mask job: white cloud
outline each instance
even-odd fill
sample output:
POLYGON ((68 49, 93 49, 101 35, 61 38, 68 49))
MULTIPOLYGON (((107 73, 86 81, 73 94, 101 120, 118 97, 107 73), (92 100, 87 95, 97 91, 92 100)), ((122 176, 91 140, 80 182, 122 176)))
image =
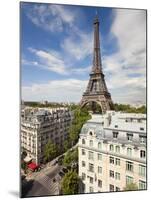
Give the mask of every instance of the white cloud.
POLYGON ((72 26, 73 23, 77 14, 78 14, 77 11, 72 11, 67 8, 67 7, 60 5, 42 4, 38 4, 31 7, 28 7, 28 4, 25 4, 25 8, 27 7, 26 13, 30 20, 37 26, 45 30, 53 32, 58 31, 60 32, 63 31, 64 24, 66 24, 70 26, 72 26))
POLYGON ((134 10, 122 9, 116 9, 114 15, 115 13, 115 18, 111 27, 111 31, 110 33, 112 37, 115 36, 117 40, 119 48, 117 52, 111 55, 103 57, 103 67, 106 74, 107 83, 108 87, 113 95, 113 100, 124 102, 128 102, 129 103, 133 101, 137 101, 141 99, 142 103, 146 101, 146 59, 146 22, 145 11, 134 10))
POLYGON ((55 72, 59 74, 68 74, 68 67, 66 67, 64 62, 62 58, 58 52, 52 51, 52 50, 48 52, 43 50, 39 50, 31 48, 28 49, 37 56, 40 62, 40 66, 44 69, 49 70, 55 72))
POLYGON ((67 64, 63 58, 62 54, 59 53, 53 50, 49 51, 39 50, 29 47, 28 50, 33 53, 33 54, 37 56, 36 61, 30 61, 23 59, 22 60, 22 65, 27 65, 32 66, 39 67, 45 70, 52 71, 58 74, 65 75, 69 75, 67 76, 74 74, 80 75, 84 74, 88 74, 91 70, 91 66, 84 66, 82 67, 70 66, 74 64, 72 62, 71 65, 67 64))
POLYGON ((79 30, 78 28, 74 27, 73 30, 73 34, 68 37, 65 39, 64 40, 61 45, 62 49, 66 52, 66 54, 70 55, 73 59, 80 60, 81 60, 85 59, 88 55, 92 54, 93 48, 93 40, 92 33, 86 33, 79 30))
POLYGON ((45 100, 61 102, 80 102, 80 101, 82 94, 86 87, 87 83, 88 82, 84 80, 72 79, 67 79, 65 80, 57 80, 49 81, 48 83, 44 84, 34 84, 31 86, 23 86, 22 89, 22 98, 27 101, 28 100, 38 101, 45 100))

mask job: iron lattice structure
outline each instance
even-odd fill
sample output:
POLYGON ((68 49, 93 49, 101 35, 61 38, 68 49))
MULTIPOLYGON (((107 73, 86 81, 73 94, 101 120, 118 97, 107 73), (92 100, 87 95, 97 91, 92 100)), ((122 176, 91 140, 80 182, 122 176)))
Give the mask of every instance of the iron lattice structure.
POLYGON ((93 59, 93 63, 92 70, 90 74, 90 78, 88 83, 86 91, 83 94, 81 102, 80 101, 80 106, 83 107, 88 104, 91 104, 92 106, 92 110, 95 110, 95 105, 96 103, 100 105, 102 112, 103 113, 104 113, 108 110, 113 110, 113 104, 110 93, 109 93, 106 85, 102 68, 101 56, 100 49, 99 29, 99 20, 97 15, 94 20, 94 42, 93 59))

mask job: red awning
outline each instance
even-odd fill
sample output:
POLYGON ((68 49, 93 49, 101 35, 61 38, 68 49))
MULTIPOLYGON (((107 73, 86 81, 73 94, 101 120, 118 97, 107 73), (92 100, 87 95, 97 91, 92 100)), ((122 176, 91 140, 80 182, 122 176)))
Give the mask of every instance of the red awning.
POLYGON ((38 164, 37 166, 36 164, 32 162, 32 163, 29 164, 28 167, 29 168, 33 170, 37 169, 38 168, 38 164))

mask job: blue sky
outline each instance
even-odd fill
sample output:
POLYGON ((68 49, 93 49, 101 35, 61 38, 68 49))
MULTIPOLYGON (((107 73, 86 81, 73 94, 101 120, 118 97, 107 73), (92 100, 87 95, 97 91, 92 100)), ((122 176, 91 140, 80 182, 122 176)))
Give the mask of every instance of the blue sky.
POLYGON ((79 102, 81 98, 82 94, 85 90, 87 85, 92 65, 93 45, 93 20, 97 10, 100 21, 100 29, 101 53, 104 72, 108 88, 111 93, 114 102, 129 103, 145 103, 146 95, 145 93, 146 87, 145 83, 146 79, 145 52, 146 54, 145 37, 145 11, 137 10, 118 9, 89 7, 83 6, 60 5, 48 4, 26 3, 21 3, 21 77, 22 83, 22 100, 39 101, 43 100, 65 102, 79 102))

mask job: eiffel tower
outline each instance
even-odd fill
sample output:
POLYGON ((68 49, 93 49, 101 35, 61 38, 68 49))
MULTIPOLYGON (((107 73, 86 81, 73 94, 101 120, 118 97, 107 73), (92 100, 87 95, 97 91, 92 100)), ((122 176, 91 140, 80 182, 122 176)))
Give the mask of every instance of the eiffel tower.
POLYGON ((109 93, 105 82, 104 75, 102 70, 102 66, 100 49, 99 30, 99 21, 98 16, 97 14, 94 20, 94 42, 93 59, 93 63, 92 70, 90 74, 90 78, 88 83, 86 91, 83 94, 82 99, 80 103, 80 106, 83 107, 88 104, 91 105, 91 106, 94 113, 96 109, 96 104, 99 104, 103 113, 104 113, 108 110, 113 110, 113 104, 110 93, 109 93))

